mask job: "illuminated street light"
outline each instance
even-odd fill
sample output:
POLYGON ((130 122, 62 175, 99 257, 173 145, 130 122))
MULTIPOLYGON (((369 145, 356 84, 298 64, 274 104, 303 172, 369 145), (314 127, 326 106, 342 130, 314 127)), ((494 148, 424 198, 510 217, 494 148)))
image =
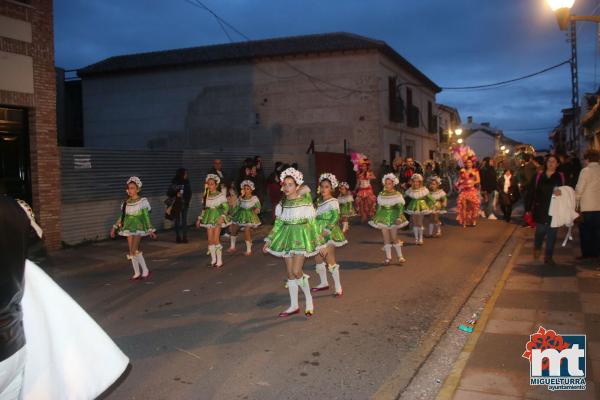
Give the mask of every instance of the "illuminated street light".
POLYGON ((510 150, 509 149, 505 149, 504 152, 504 153, 508 155, 510 152, 510 150))
POLYGON ((506 146, 502 145, 500 148, 500 150, 504 151, 506 148, 506 146))
POLYGON ((557 21, 561 30, 567 30, 571 17, 570 16, 570 11, 574 4, 575 0, 547 0, 547 2, 557 17, 557 21))
POLYGON ((455 131, 455 133, 458 137, 459 136, 462 134, 463 130, 461 128, 457 128, 455 131))
POLYGON ((463 139, 461 138, 460 137, 457 141, 457 143, 462 144, 463 143, 463 139))

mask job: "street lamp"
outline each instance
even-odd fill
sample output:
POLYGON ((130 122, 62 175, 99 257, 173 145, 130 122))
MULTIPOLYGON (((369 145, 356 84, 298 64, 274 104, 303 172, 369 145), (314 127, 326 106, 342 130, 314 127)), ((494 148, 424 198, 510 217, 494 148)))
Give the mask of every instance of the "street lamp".
POLYGON ((502 145, 500 148, 500 150, 504 151, 506 148, 506 146, 502 145))
POLYGON ((459 136, 462 134, 463 130, 461 128, 457 128, 455 131, 455 133, 458 137, 459 136))
MULTIPOLYGON (((579 106, 577 53, 577 43, 576 38, 577 32, 576 25, 576 21, 586 21, 600 23, 600 16, 577 16, 571 15, 571 10, 576 0, 546 0, 549 5, 556 15, 558 24, 561 30, 566 30, 570 25, 571 59, 572 99, 573 117, 572 121, 573 131, 573 142, 576 149, 579 150, 579 137, 577 133, 577 126, 579 122, 579 116, 578 112, 579 106)), ((561 137, 559 137, 559 146, 563 145, 561 137)))
POLYGON ((461 138, 460 137, 457 141, 458 144, 462 144, 463 143, 463 139, 461 138))
POLYGON ((507 156, 510 152, 510 150, 509 149, 505 149, 504 152, 507 156))

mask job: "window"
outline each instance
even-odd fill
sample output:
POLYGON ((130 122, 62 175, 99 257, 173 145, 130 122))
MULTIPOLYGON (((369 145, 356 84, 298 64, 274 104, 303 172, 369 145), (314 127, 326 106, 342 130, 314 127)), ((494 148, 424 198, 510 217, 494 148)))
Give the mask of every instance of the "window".
POLYGON ((406 109, 407 113, 407 125, 414 128, 419 127, 419 122, 420 118, 419 111, 418 107, 413 105, 413 94, 412 89, 407 87, 406 95, 407 97, 407 105, 406 109))
POLYGON ((438 124, 437 117, 434 115, 433 110, 433 105, 431 101, 428 101, 428 132, 432 134, 433 134, 437 133, 438 129, 438 124))
POLYGON ((414 159, 415 157, 415 141, 411 140, 406 140, 406 147, 405 158, 406 158, 410 157, 414 159))
POLYGON ((404 122, 404 103, 401 96, 401 93, 398 86, 396 77, 389 77, 388 82, 389 104, 389 120, 393 122, 404 122))

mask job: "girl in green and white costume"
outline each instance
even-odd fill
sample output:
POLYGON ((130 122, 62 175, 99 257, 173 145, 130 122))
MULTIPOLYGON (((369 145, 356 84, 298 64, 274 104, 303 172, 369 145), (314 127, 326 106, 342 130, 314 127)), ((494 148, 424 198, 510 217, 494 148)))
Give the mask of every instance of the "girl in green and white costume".
POLYGON ((207 229, 208 239, 208 250, 211 257, 211 263, 207 266, 219 268, 223 266, 222 255, 222 247, 220 243, 220 235, 221 229, 231 225, 231 220, 228 214, 229 208, 225 192, 221 190, 219 186, 220 180, 219 176, 215 174, 208 174, 205 180, 204 208, 200 216, 198 216, 196 223, 196 228, 204 227, 207 229))
POLYGON ((374 227, 381 230, 384 244, 383 248, 386 257, 383 265, 390 265, 392 256, 391 250, 394 246, 400 265, 406 261, 402 254, 402 250, 403 242, 397 238, 397 230, 409 224, 404 215, 404 206, 405 202, 402 194, 394 188, 399 182, 398 178, 394 173, 389 173, 383 176, 382 181, 384 188, 379 194, 377 200, 377 209, 375 215, 369 224, 374 227))
POLYGON ((142 237, 149 236, 153 239, 156 239, 155 229, 152 225, 149 214, 151 207, 148 201, 145 197, 138 197, 142 186, 141 180, 138 177, 134 176, 128 179, 126 191, 128 195, 128 199, 121 204, 121 214, 112 228, 110 234, 111 238, 115 238, 117 231, 120 236, 127 237, 129 252, 127 257, 132 263, 134 274, 129 280, 135 281, 141 279, 146 279, 150 276, 150 272, 147 267, 143 254, 139 249, 142 237))
POLYGON ((440 215, 447 213, 447 205, 448 201, 446 192, 441 187, 441 179, 437 176, 433 176, 428 179, 430 193, 430 197, 432 201, 432 213, 430 214, 431 220, 429 224, 429 237, 441 237, 442 233, 440 215))
POLYGON ((340 193, 338 197, 338 200, 340 208, 340 215, 342 222, 342 229, 343 233, 347 233, 349 230, 349 218, 353 217, 357 215, 356 211, 354 207, 354 199, 350 191, 350 185, 344 181, 339 183, 339 189, 340 193))
POLYGON ((337 199, 333 196, 334 192, 338 185, 335 175, 328 173, 323 173, 319 178, 319 190, 320 196, 317 200, 316 222, 318 229, 326 244, 326 256, 316 255, 316 270, 320 278, 320 285, 311 289, 314 292, 321 291, 329 289, 329 284, 327 278, 327 268, 332 275, 335 287, 334 296, 339 297, 343 295, 343 292, 340 280, 340 267, 335 258, 335 249, 348 243, 339 225, 340 211, 340 207, 337 199))
POLYGON ((232 215, 231 238, 230 236, 231 244, 228 250, 231 253, 235 251, 236 240, 239 227, 244 227, 244 236, 246 247, 245 255, 249 257, 252 253, 252 230, 262 224, 257 214, 260 214, 261 206, 260 202, 257 196, 253 195, 253 191, 255 190, 255 186, 253 182, 249 180, 245 180, 240 183, 241 194, 239 197, 237 206, 233 211, 232 215))
POLYGON ((415 244, 419 245, 423 245, 424 225, 424 221, 425 215, 431 214, 433 206, 429 191, 423 184, 423 176, 417 173, 414 173, 411 178, 411 187, 406 190, 405 194, 410 200, 405 212, 412 216, 411 217, 415 239, 415 244))
POLYGON ((325 243, 318 230, 316 222, 316 214, 310 194, 310 190, 307 186, 303 186, 303 174, 294 168, 288 168, 280 174, 280 181, 285 196, 276 207, 276 218, 271 231, 265 239, 263 251, 284 259, 286 265, 288 278, 287 285, 290 297, 290 307, 278 316, 285 317, 299 313, 298 298, 299 287, 303 292, 306 300, 305 315, 309 318, 314 312, 314 307, 307 275, 303 271, 304 258, 314 256, 318 253, 325 257, 325 243))

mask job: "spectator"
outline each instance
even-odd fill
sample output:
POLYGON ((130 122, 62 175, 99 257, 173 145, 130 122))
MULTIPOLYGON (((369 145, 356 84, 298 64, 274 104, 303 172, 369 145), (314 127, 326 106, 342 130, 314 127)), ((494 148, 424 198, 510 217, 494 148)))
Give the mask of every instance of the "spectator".
POLYGON ((403 166, 400 171, 400 175, 399 179, 401 184, 405 189, 410 185, 410 180, 413 174, 417 173, 422 175, 423 171, 419 164, 415 162, 412 157, 406 157, 405 162, 403 166))
POLYGON ((254 194, 258 197, 261 204, 265 204, 264 200, 266 195, 266 180, 263 168, 262 160, 262 156, 255 156, 253 162, 256 167, 255 182, 254 180, 255 186, 255 190, 254 194))
POLYGON ((171 215, 173 219, 176 236, 176 243, 188 243, 187 232, 188 227, 187 216, 192 195, 191 186, 188 177, 188 171, 184 168, 179 168, 176 173, 167 192, 167 196, 174 199, 173 205, 171 211, 171 215))
POLYGON ((559 161, 558 157, 554 155, 550 155, 546 159, 543 172, 537 174, 529 184, 530 188, 529 197, 526 202, 526 211, 531 212, 536 226, 534 241, 534 259, 539 259, 543 242, 546 240, 546 245, 544 261, 545 265, 555 265, 553 258, 553 254, 558 228, 551 228, 551 219, 549 215, 549 207, 552 196, 561 194, 557 188, 565 184, 565 179, 563 174, 558 171, 559 161))
POLYGON ((600 245, 600 153, 596 150, 591 149, 585 152, 584 158, 586 162, 586 167, 581 170, 576 187, 576 196, 583 221, 580 226, 580 236, 581 256, 577 259, 598 258, 600 245))
POLYGON ((497 188, 500 199, 500 205, 503 212, 505 221, 510 223, 511 219, 513 205, 518 201, 520 196, 517 177, 514 176, 511 169, 506 169, 502 177, 498 181, 497 188))
POLYGON ((524 154, 524 164, 520 167, 519 171, 518 182, 522 193, 525 198, 527 195, 528 183, 532 182, 533 178, 537 173, 537 166, 531 154, 524 154))
POLYGON ((213 166, 208 172, 208 174, 214 174, 220 177, 221 190, 226 190, 227 185, 225 181, 225 177, 222 171, 222 161, 219 159, 215 159, 213 162, 213 166))
POLYGON ((557 170, 564 175, 566 185, 570 186, 574 188, 577 182, 578 175, 579 171, 578 169, 580 164, 576 157, 570 157, 564 153, 559 153, 558 157, 560 164, 557 170))
POLYGON ((497 219, 494 213, 494 206, 498 179, 497 178, 496 171, 494 167, 494 160, 489 157, 485 157, 482 163, 482 167, 480 171, 481 178, 482 210, 481 209, 482 217, 494 220, 497 219))
POLYGON ((398 176, 403 165, 404 165, 404 161, 403 159, 397 151, 396 154, 392 162, 392 168, 394 173, 398 176))

